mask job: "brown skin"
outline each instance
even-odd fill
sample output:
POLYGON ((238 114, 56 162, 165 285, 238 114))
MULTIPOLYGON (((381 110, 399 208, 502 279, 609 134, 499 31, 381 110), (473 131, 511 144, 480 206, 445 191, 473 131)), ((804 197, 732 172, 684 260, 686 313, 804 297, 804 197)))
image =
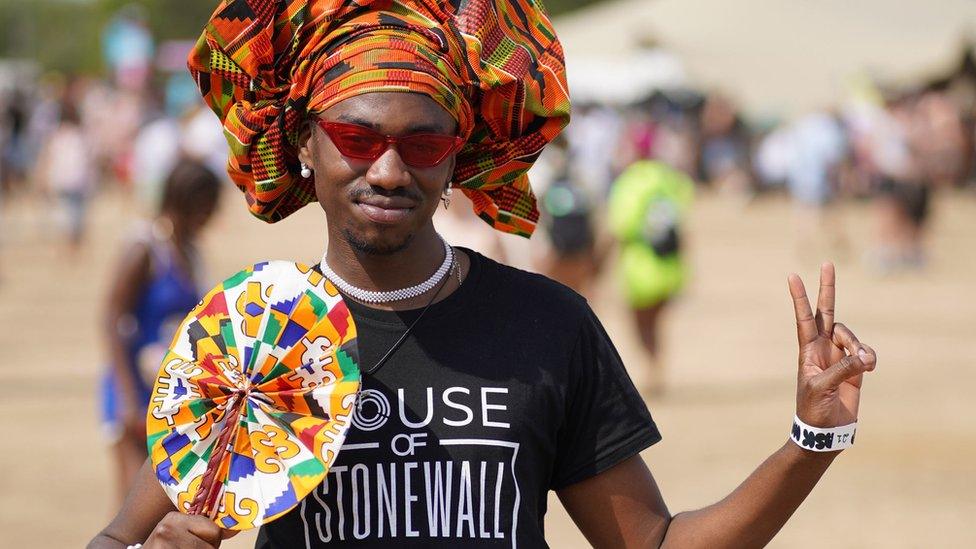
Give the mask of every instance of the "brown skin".
MULTIPOLYGON (((411 286, 426 279, 444 261, 443 247, 432 222, 432 217, 453 174, 455 163, 454 156, 431 168, 414 168, 404 163, 394 147, 390 147, 374 162, 343 157, 318 124, 311 124, 298 157, 315 172, 317 198, 328 219, 328 263, 340 276, 353 285, 368 289, 387 290, 411 286), (370 220, 361 208, 361 204, 395 198, 410 206, 405 219, 395 224, 380 224, 370 220)), ((430 98, 415 93, 379 92, 352 97, 324 111, 319 117, 325 120, 363 125, 384 134, 399 136, 417 133, 456 134, 457 124, 451 115, 430 98)), ((424 306, 430 296, 420 297, 380 307, 405 310, 424 306)), ((453 280, 438 296, 441 300, 457 287, 453 280)), ((458 253, 463 273, 467 271, 468 257, 458 253)))
POLYGON ((661 315, 667 304, 666 300, 650 306, 633 311, 641 341, 650 358, 652 359, 654 367, 659 367, 657 360, 659 356, 659 323, 661 315))
POLYGON ((110 289, 105 314, 104 331, 108 353, 122 398, 120 404, 120 417, 123 430, 119 439, 113 446, 117 467, 117 501, 121 501, 127 492, 139 466, 146 459, 145 440, 145 415, 139 400, 133 365, 128 364, 127 341, 126 332, 132 323, 132 312, 147 283, 150 267, 150 253, 145 243, 134 243, 125 251, 116 269, 110 289))
MULTIPOLYGON (((810 453, 787 441, 729 496, 709 507, 672 516, 649 470, 638 455, 602 473, 559 491, 558 496, 587 539, 596 547, 760 547, 770 540, 805 498, 838 453, 810 453)), ((443 259, 442 247, 431 226, 430 218, 451 171, 447 166, 421 170, 406 167, 392 150, 372 164, 342 158, 324 135, 314 133, 301 159, 315 168, 320 202, 330 218, 328 260, 348 281, 369 289, 386 289, 422 281, 443 259), (418 193, 416 210, 397 226, 376 227, 359 216, 349 191, 368 188, 375 192, 418 193), (368 238, 375 247, 388 246, 386 254, 366 253, 343 235, 342 228, 356 230, 355 236, 368 238)), ((845 425, 856 418, 862 374, 875 368, 875 353, 841 325, 834 323, 834 269, 826 263, 821 270, 820 296, 815 317, 799 276, 790 275, 789 285, 797 320, 799 347, 797 414, 806 423, 817 426, 845 425)), ((164 534, 171 539, 192 540, 200 547, 217 547, 216 529, 196 519, 193 524, 174 512, 147 463, 128 501, 114 521, 93 540, 89 548, 116 547, 148 538, 147 548, 173 546, 155 542, 164 534)), ((429 98, 406 94, 371 94, 347 100, 322 116, 336 117, 354 114, 397 136, 422 122, 430 122, 439 107, 429 98)), ((448 296, 458 285, 453 280, 441 291, 448 296)))
POLYGON ((181 548, 211 549, 219 546, 221 541, 234 536, 239 532, 220 529, 213 521, 201 516, 193 516, 178 512, 162 490, 147 460, 140 471, 136 482, 125 501, 119 514, 108 527, 89 543, 88 548, 122 548, 143 540, 144 549, 181 548))
MULTIPOLYGON (((817 453, 806 451, 788 440, 725 499, 708 507, 671 516, 646 465, 636 456, 603 473, 560 491, 558 497, 594 547, 762 547, 771 540, 813 488, 839 452, 817 453)), ((804 422, 814 426, 840 426, 856 421, 863 373, 874 370, 877 362, 875 351, 860 343, 851 331, 834 320, 835 272, 832 264, 826 263, 821 267, 819 295, 816 316, 812 311, 801 279, 793 273, 788 279, 797 325, 799 356, 796 413, 804 422)))
MULTIPOLYGON (((149 247, 144 242, 136 242, 125 250, 113 276, 104 317, 104 331, 107 349, 122 396, 121 411, 122 435, 113 447, 117 465, 118 502, 121 502, 130 489, 137 472, 146 458, 145 410, 139 400, 136 382, 133 372, 137 370, 129 361, 127 331, 132 324, 135 307, 149 280, 151 268, 151 255, 149 247)), ((212 216, 216 207, 216 201, 198 200, 190 210, 179 212, 163 212, 156 221, 172 228, 172 242, 178 251, 176 257, 183 272, 190 272, 189 251, 200 232, 212 216)))

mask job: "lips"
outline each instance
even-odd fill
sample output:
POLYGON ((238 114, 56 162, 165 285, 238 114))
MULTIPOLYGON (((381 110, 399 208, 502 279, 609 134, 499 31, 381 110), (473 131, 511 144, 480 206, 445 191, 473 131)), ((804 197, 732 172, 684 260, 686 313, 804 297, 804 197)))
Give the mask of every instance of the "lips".
POLYGON ((355 202, 356 207, 370 220, 376 223, 385 224, 395 224, 401 222, 409 216, 417 204, 415 201, 405 197, 393 196, 381 196, 375 195, 355 202))

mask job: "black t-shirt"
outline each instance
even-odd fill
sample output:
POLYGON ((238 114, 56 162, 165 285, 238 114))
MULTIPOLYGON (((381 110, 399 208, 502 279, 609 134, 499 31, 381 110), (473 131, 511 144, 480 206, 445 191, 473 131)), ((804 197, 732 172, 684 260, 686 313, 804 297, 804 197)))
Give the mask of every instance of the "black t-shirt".
MULTIPOLYGON (((455 293, 431 307, 392 357, 373 375, 365 377, 353 424, 340 453, 325 480, 290 513, 261 529, 256 548, 368 547, 546 547, 543 524, 549 489, 557 490, 597 474, 659 441, 661 436, 606 333, 582 297, 545 277, 507 267, 466 249, 472 261, 467 279, 455 293)), ((368 370, 393 346, 420 311, 395 312, 375 310, 347 300, 357 326, 361 370, 368 370)))

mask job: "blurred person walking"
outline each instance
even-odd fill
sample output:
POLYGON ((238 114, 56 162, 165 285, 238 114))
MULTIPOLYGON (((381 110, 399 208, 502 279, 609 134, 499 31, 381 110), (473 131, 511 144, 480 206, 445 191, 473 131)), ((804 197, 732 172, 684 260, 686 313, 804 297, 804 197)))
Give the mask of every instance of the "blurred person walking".
POLYGON ((926 262, 924 247, 924 229, 929 216, 931 189, 923 176, 917 148, 917 133, 913 137, 914 97, 906 96, 890 102, 886 110, 881 112, 873 125, 872 155, 876 184, 876 208, 879 224, 879 243, 877 249, 868 257, 872 265, 880 274, 887 274, 901 270, 922 268, 926 262))
POLYGON ((79 102, 87 128, 90 132, 98 168, 103 181, 113 183, 127 196, 132 195, 133 159, 133 147, 146 113, 147 105, 142 93, 110 87, 106 82, 90 79, 76 81, 74 95, 80 98, 79 102))
POLYGON ((102 380, 101 395, 104 428, 113 446, 119 503, 128 491, 135 475, 147 456, 146 446, 145 417, 153 381, 170 338, 185 315, 202 297, 201 272, 196 245, 199 234, 211 218, 218 204, 220 183, 216 175, 200 163, 185 160, 178 163, 165 181, 158 214, 150 223, 142 222, 133 232, 135 237, 125 248, 112 276, 105 316, 105 334, 110 364, 102 380))
POLYGON ((0 103, 0 165, 0 196, 5 192, 11 192, 24 185, 29 164, 28 131, 30 115, 29 103, 26 95, 21 89, 15 89, 6 100, 0 103))
POLYGON ((215 115, 200 101, 195 83, 185 73, 171 78, 162 102, 146 114, 147 119, 135 138, 132 148, 132 180, 137 200, 142 210, 150 215, 158 209, 166 177, 176 164, 187 159, 201 163, 223 178, 226 162, 226 145, 220 125, 215 123, 215 115))
POLYGON ((61 105, 58 126, 49 137, 38 158, 35 172, 39 185, 58 202, 59 224, 65 236, 68 257, 73 259, 79 254, 83 243, 89 199, 95 190, 96 168, 90 139, 83 129, 79 112, 73 100, 65 99, 61 105))
POLYGON ((654 126, 653 133, 653 140, 645 140, 641 135, 647 132, 647 128, 631 133, 632 149, 633 154, 624 166, 629 166, 632 162, 646 158, 653 158, 693 179, 698 171, 696 167, 699 162, 701 151, 698 149, 696 131, 692 115, 682 111, 665 114, 654 126))
POLYGON ((796 252, 808 254, 807 260, 822 256, 822 242, 817 241, 825 236, 831 240, 825 244, 837 252, 845 252, 847 246, 840 217, 834 206, 841 166, 847 156, 847 145, 844 129, 834 116, 826 112, 812 112, 800 118, 789 128, 786 139, 788 150, 785 174, 786 184, 794 203, 797 239, 796 252))
POLYGON ((964 181, 967 169, 967 142, 961 110, 945 92, 929 91, 922 95, 915 106, 912 127, 912 139, 923 177, 936 188, 957 186, 964 181))
POLYGON ((563 169, 547 187, 541 198, 541 221, 549 244, 547 253, 543 261, 541 273, 567 286, 583 296, 589 296, 594 279, 598 272, 601 261, 598 251, 594 217, 596 213, 595 199, 586 192, 586 187, 577 181, 568 170, 563 169))
POLYGON ((569 171, 578 175, 580 180, 593 190, 595 195, 605 197, 614 174, 612 163, 619 148, 620 135, 624 132, 625 126, 622 116, 612 108, 593 104, 574 106, 573 123, 568 126, 560 141, 559 147, 566 150, 569 171))
POLYGON ((661 319, 664 308, 683 286, 686 275, 683 254, 682 222, 692 202, 695 186, 687 176, 661 162, 652 160, 639 160, 627 168, 613 184, 608 205, 609 226, 620 245, 618 270, 622 277, 627 301, 633 313, 642 344, 650 359, 649 381, 646 388, 650 393, 663 391, 664 384, 659 337, 661 319))
POLYGON ((727 194, 731 195, 744 202, 750 199, 754 191, 751 175, 750 156, 751 137, 748 129, 731 100, 719 93, 712 93, 705 100, 700 117, 701 152, 700 161, 701 180, 727 194))
POLYGON ((151 216, 158 208, 167 176, 180 158, 180 122, 177 116, 172 116, 166 113, 160 113, 145 122, 133 141, 132 152, 132 180, 135 197, 141 211, 151 216))

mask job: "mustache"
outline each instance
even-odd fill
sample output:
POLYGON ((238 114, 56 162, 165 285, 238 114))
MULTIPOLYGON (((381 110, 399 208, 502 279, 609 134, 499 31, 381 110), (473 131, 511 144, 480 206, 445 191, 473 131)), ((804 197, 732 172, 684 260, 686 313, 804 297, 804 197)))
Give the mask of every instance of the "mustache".
POLYGON ((374 196, 393 197, 400 197, 409 199, 418 202, 423 201, 423 196, 414 190, 404 187, 399 187, 392 189, 388 189, 381 187, 369 185, 363 187, 359 187, 351 189, 348 194, 351 201, 361 201, 374 196))

